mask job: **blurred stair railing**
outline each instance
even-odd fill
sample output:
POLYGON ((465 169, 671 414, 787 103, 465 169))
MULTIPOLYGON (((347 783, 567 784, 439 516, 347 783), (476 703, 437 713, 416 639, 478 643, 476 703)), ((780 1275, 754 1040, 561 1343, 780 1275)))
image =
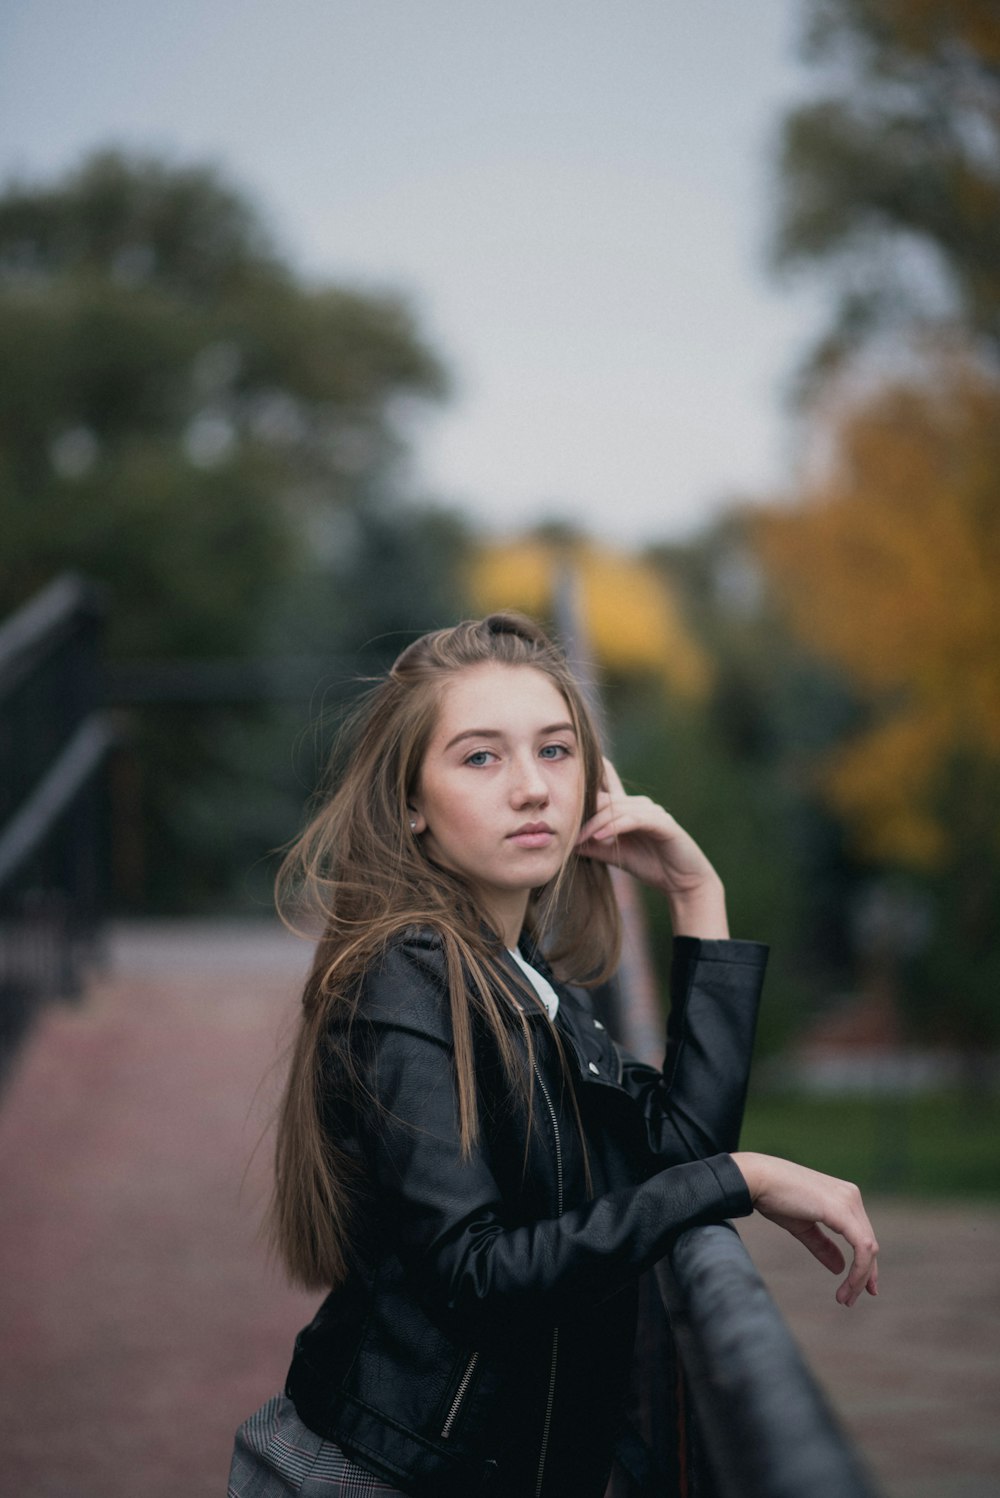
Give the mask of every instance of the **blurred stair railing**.
POLYGON ((83 579, 67 574, 56 579, 0 626, 0 1067, 6 1061, 39 998, 76 993, 80 985, 82 964, 96 939, 102 904, 102 790, 99 773, 114 738, 110 719, 100 706, 99 650, 102 613, 96 590, 83 579))

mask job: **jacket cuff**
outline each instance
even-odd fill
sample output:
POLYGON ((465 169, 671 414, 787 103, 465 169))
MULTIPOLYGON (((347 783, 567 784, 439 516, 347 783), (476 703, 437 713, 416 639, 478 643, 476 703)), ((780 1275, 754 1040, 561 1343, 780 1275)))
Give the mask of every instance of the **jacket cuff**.
POLYGON ((727 1217, 741 1217, 751 1215, 754 1209, 752 1200, 744 1177, 730 1155, 725 1153, 708 1158, 705 1162, 712 1170, 726 1201, 724 1212, 727 1217))
POLYGON ((643 1269, 663 1255, 676 1233, 690 1227, 720 1222, 733 1217, 745 1217, 753 1212, 753 1204, 744 1178, 728 1152, 667 1168, 644 1184, 666 1207, 664 1214, 656 1213, 651 1221, 640 1206, 639 1221, 646 1223, 653 1236, 653 1252, 644 1254, 638 1267, 643 1269))
POLYGON ((757 941, 686 936, 676 936, 673 940, 674 958, 690 962, 701 960, 714 962, 742 964, 758 969, 762 972, 766 965, 769 952, 769 945, 757 941))

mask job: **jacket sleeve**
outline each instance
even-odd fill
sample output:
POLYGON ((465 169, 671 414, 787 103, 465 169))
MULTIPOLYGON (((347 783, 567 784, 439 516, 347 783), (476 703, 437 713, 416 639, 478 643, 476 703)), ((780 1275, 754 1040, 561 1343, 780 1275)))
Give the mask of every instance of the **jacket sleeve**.
POLYGON ((677 937, 674 942, 666 1053, 662 1072, 623 1053, 621 1084, 638 1103, 644 1115, 649 1145, 654 1156, 669 1158, 700 1158, 737 1149, 745 1104, 757 1016, 769 948, 758 942, 677 937))
POLYGON ((665 1254, 673 1235, 687 1226, 747 1214, 753 1209, 742 1175, 727 1154, 673 1166, 634 1186, 622 1188, 539 1221, 515 1221, 503 1199, 491 1165, 488 1129, 467 1158, 460 1151, 452 1052, 438 1022, 422 1025, 427 1004, 427 954, 403 948, 395 952, 391 965, 406 1004, 371 1005, 367 1081, 375 1106, 366 1109, 361 1141, 371 1182, 402 1259, 414 1274, 430 1304, 479 1330, 500 1332, 516 1323, 529 1327, 540 1318, 550 1321, 608 1296, 665 1254))

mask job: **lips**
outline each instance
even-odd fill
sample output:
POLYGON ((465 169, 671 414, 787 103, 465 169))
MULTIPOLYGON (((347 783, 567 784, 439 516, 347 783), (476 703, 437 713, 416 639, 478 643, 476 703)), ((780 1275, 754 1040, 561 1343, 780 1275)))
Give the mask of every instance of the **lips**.
POLYGON ((530 822, 523 825, 507 836, 509 840, 524 848, 540 848, 548 846, 556 834, 546 822, 530 822))

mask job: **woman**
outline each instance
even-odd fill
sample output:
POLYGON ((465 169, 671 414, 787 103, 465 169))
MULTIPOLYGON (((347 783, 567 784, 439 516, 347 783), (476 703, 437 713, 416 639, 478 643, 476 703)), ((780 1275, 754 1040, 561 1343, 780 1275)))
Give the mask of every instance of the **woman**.
POLYGON ((835 1274, 846 1264, 826 1228, 844 1237, 854 1258, 836 1296, 846 1306, 877 1287, 876 1243, 857 1188, 785 1161, 736 1150, 766 949, 729 939, 722 883, 702 851, 662 808, 622 790, 561 654, 532 621, 507 613, 424 636, 408 648, 363 706, 339 782, 284 863, 281 889, 317 903, 325 925, 309 980, 278 1129, 272 1230, 293 1279, 330 1293, 297 1342, 285 1390, 240 1428, 230 1482, 230 1498, 297 1493, 601 1497, 615 1453, 634 1335, 636 1281, 685 1226, 761 1212, 792 1232, 835 1274), (667 898, 676 938, 664 1073, 622 1055, 595 1017, 583 989, 615 969, 620 931, 607 865, 616 863, 667 898))

